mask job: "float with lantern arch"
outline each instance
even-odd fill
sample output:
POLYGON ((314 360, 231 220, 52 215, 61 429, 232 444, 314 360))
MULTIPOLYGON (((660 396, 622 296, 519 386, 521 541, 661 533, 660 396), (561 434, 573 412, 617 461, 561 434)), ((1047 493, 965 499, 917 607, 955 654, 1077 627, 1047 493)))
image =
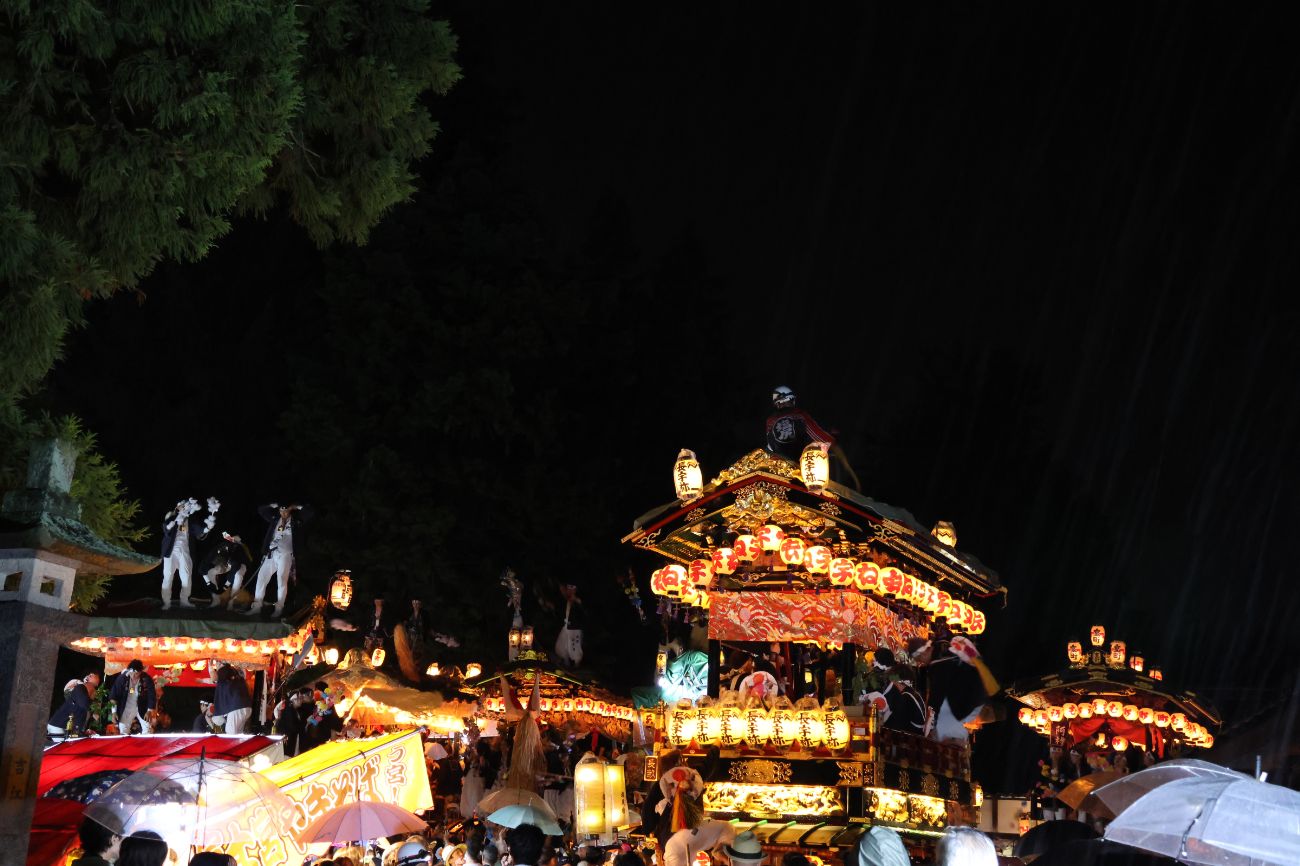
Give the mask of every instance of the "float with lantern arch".
MULTIPOLYGON (((858 660, 881 646, 902 652, 909 637, 982 633, 987 625, 983 608, 1005 602, 1005 591, 994 572, 956 548, 956 531, 944 521, 927 531, 907 512, 869 498, 830 479, 826 443, 813 442, 794 462, 760 448, 747 454, 706 484, 697 456, 684 448, 672 468, 677 499, 638 518, 624 542, 667 559, 650 577, 665 618, 685 618, 707 629, 710 666, 707 695, 643 709, 641 721, 654 733, 654 744, 646 764, 646 779, 657 778, 659 756, 673 749, 698 770, 708 759, 725 780, 707 782, 703 802, 705 814, 756 830, 770 851, 847 847, 874 822, 919 835, 940 833, 953 816, 978 803, 979 789, 971 784, 969 747, 944 744, 879 727, 874 711, 863 709, 851 685, 858 660), (807 695, 762 695, 723 688, 718 669, 724 644, 778 644, 790 657, 790 648, 813 646, 840 659, 833 669, 791 671, 794 677, 825 678, 807 695)), ((667 657, 661 651, 657 663, 661 677, 667 657)))
POLYGON ((1006 688, 1006 694, 1024 704, 1017 713, 1018 721, 1046 737, 1052 746, 1110 753, 1126 752, 1130 748, 1151 752, 1160 759, 1189 748, 1212 748, 1221 719, 1212 706, 1192 692, 1174 690, 1165 683, 1163 669, 1149 663, 1142 653, 1129 653, 1125 640, 1109 640, 1103 624, 1090 627, 1088 646, 1075 639, 1066 643, 1067 668, 1056 673, 1020 682, 1006 688))

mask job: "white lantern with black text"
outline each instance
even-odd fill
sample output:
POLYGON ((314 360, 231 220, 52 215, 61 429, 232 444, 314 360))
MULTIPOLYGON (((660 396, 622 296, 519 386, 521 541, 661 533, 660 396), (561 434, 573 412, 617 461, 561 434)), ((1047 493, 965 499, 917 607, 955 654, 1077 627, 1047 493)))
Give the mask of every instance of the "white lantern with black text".
POLYGON ((701 497, 703 487, 702 471, 694 452, 682 448, 674 465, 674 482, 676 495, 684 503, 689 503, 701 497))
POLYGON ((810 492, 821 493, 829 483, 829 465, 828 454, 829 444, 824 442, 812 442, 804 448, 800 460, 800 476, 810 492))

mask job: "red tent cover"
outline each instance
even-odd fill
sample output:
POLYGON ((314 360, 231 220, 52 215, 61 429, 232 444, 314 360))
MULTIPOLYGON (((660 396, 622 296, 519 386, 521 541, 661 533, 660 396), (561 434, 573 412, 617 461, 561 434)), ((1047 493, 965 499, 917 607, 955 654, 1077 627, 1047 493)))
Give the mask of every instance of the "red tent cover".
POLYGON ((54 798, 37 799, 29 841, 27 863, 31 866, 44 866, 58 862, 63 856, 69 844, 77 841, 76 831, 81 821, 85 805, 79 802, 54 798))
POLYGON ((161 734, 145 736, 103 736, 73 739, 56 744, 45 751, 36 795, 41 796, 54 786, 68 779, 106 770, 136 770, 158 759, 171 758, 198 757, 202 751, 210 759, 239 760, 272 745, 273 739, 260 735, 242 735, 238 736, 187 734, 161 734))

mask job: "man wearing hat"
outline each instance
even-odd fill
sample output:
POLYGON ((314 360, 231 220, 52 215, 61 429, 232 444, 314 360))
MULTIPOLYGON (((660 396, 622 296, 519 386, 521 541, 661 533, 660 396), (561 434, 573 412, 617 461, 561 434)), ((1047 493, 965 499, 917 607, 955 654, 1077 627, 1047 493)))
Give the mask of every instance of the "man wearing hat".
POLYGON ((758 839, 750 829, 736 836, 732 843, 724 847, 723 851, 733 866, 758 866, 764 861, 765 857, 762 847, 758 839))
POLYGON ((192 732, 197 733, 213 733, 217 732, 217 726, 213 717, 213 705, 211 701, 205 700, 199 700, 199 712, 192 725, 192 732))
POLYGON ((124 734, 129 734, 134 723, 139 722, 141 734, 151 734, 151 727, 147 717, 157 704, 155 685, 152 678, 145 672, 143 662, 139 659, 133 659, 128 666, 114 681, 110 694, 114 704, 114 712, 124 734))

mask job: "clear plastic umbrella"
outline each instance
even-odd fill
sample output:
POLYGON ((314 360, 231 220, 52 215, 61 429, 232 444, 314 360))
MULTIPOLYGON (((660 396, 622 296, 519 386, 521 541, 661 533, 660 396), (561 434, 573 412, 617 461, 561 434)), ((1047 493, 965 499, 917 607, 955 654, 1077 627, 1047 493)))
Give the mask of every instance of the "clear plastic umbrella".
POLYGON ((158 832, 178 852, 194 847, 202 848, 261 841, 277 836, 291 837, 295 806, 270 780, 238 762, 208 759, 202 755, 198 758, 162 759, 131 774, 90 805, 84 813, 113 832, 124 836, 141 829, 158 832))
POLYGON ((1118 815, 1143 796, 1161 786, 1175 781, 1192 778, 1201 779, 1250 779, 1246 775, 1212 763, 1196 759, 1176 759, 1163 762, 1138 772, 1124 776, 1092 791, 1091 797, 1105 805, 1113 815, 1118 815))
POLYGON ((1190 863, 1212 866, 1294 866, 1300 862, 1300 792, 1243 777, 1189 778, 1164 784, 1137 800, 1108 826, 1104 838, 1190 863))
POLYGON ((356 841, 363 842, 404 833, 425 832, 427 828, 424 820, 403 808, 387 803, 361 801, 351 803, 332 809, 313 821, 297 835, 298 841, 304 843, 324 842, 333 844, 356 841))
POLYGON ((523 824, 531 824, 536 826, 549 836, 560 836, 563 832, 549 809, 543 810, 531 805, 507 805, 489 814, 486 820, 501 826, 513 828, 523 824))

